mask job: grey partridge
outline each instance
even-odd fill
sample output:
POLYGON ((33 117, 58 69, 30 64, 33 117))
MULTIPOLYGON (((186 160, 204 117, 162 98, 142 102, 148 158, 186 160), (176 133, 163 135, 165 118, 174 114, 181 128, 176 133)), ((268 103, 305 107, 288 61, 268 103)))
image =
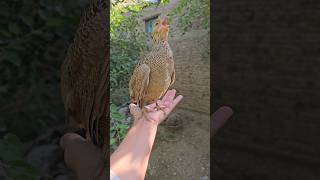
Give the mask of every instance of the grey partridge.
POLYGON ((168 42, 169 26, 166 19, 163 19, 159 17, 156 21, 152 33, 152 46, 150 52, 146 53, 140 60, 137 64, 134 70, 129 83, 129 90, 131 101, 131 103, 136 103, 144 111, 144 105, 155 102, 161 97, 165 94, 169 87, 174 83, 175 79, 175 71, 174 64, 173 55, 172 51, 168 42))

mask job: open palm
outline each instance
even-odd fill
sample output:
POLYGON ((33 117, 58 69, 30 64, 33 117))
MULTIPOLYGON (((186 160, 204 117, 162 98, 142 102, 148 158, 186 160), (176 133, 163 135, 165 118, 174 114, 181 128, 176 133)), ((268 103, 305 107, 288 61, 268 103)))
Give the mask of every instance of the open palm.
MULTIPOLYGON (((147 119, 152 121, 158 124, 162 122, 170 113, 183 98, 183 96, 181 95, 177 95, 179 96, 175 97, 176 93, 175 89, 171 90, 168 90, 161 100, 158 100, 157 103, 153 103, 146 106, 144 107, 147 109, 144 114, 147 119), (161 110, 155 110, 155 109, 157 105, 161 107, 161 110)), ((139 119, 139 114, 141 114, 141 110, 138 106, 134 104, 130 104, 129 109, 130 107, 130 111, 133 116, 135 120, 135 121, 139 119)))

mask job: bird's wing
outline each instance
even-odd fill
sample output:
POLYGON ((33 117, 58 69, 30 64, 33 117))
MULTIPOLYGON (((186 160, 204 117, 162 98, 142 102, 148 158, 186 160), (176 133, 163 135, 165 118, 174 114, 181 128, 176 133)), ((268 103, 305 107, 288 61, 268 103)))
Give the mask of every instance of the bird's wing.
POLYGON ((142 108, 144 104, 143 99, 143 98, 146 94, 149 83, 150 69, 150 67, 146 64, 141 64, 136 67, 131 77, 129 84, 129 91, 131 99, 131 102, 136 103, 142 108))

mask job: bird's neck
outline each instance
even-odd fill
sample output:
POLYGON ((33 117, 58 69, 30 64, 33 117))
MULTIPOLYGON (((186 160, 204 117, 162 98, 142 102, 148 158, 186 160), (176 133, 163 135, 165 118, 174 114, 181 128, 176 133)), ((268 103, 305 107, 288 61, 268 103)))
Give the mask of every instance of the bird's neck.
POLYGON ((159 42, 154 42, 152 48, 152 50, 150 50, 154 53, 158 53, 163 54, 163 53, 170 56, 171 58, 172 54, 172 51, 170 46, 168 42, 169 41, 163 41, 159 42))
POLYGON ((169 45, 168 41, 166 40, 160 41, 159 39, 158 41, 154 40, 153 43, 153 47, 168 47, 169 45))

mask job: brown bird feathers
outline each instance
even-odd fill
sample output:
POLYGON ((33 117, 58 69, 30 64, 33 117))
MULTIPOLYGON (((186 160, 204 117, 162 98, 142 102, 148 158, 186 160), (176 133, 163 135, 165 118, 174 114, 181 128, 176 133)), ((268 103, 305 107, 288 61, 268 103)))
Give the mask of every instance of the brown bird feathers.
POLYGON ((107 126, 109 122, 109 59, 109 47, 108 43, 109 39, 107 28, 107 22, 109 21, 107 18, 107 2, 103 0, 95 0, 90 2, 89 6, 85 11, 81 18, 80 23, 73 41, 69 48, 65 59, 61 67, 61 92, 65 110, 65 117, 67 122, 75 127, 85 128, 87 135, 87 139, 91 140, 100 147, 105 144, 109 145, 108 131, 107 126))
POLYGON ((154 25, 154 28, 152 34, 153 44, 150 52, 144 55, 140 60, 136 66, 130 80, 129 85, 129 91, 132 104, 133 103, 137 103, 142 109, 146 104, 154 102, 164 95, 170 86, 174 83, 175 79, 175 71, 174 67, 173 54, 168 42, 169 26, 165 19, 158 18, 154 25))

